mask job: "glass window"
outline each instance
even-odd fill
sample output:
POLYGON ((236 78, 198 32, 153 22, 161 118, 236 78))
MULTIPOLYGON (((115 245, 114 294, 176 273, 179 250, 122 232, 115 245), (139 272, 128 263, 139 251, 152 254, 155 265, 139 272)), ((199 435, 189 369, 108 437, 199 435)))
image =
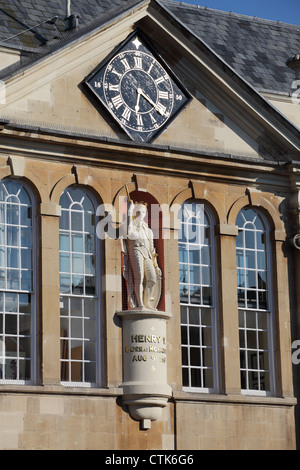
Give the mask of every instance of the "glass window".
POLYGON ((34 305, 34 280, 33 237, 32 202, 28 192, 21 182, 10 179, 0 180, 0 383, 31 383, 34 379, 35 364, 33 352, 34 348, 34 322, 35 318, 34 305))
POLYGON ((237 222, 239 233, 236 244, 237 266, 237 275, 239 318, 240 352, 241 378, 241 387, 245 394, 249 392, 267 395, 274 393, 274 357, 273 350, 271 276, 270 272, 271 260, 269 236, 269 227, 263 216, 259 211, 252 208, 245 208, 238 215, 237 222))
POLYGON ((60 219, 59 239, 60 245, 60 296, 61 340, 61 379, 63 383, 70 384, 101 385, 100 322, 99 270, 100 254, 96 240, 96 224, 95 207, 91 195, 86 191, 80 188, 70 187, 61 196, 60 203, 62 211, 60 219))
POLYGON ((179 250, 180 303, 181 307, 182 368, 183 387, 189 390, 204 391, 217 391, 216 322, 215 287, 215 250, 212 217, 203 205, 195 202, 187 201, 182 207, 180 212, 181 222, 181 229, 178 242, 179 250))

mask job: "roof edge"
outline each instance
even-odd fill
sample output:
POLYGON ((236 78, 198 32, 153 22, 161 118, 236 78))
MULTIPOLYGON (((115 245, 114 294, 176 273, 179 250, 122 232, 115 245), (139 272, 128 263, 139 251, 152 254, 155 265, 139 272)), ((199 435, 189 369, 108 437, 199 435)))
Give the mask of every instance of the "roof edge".
POLYGON ((273 26, 281 26, 295 28, 299 28, 300 24, 283 22, 279 20, 273 20, 265 18, 249 15, 238 13, 231 11, 221 10, 204 6, 186 3, 186 2, 170 0, 162 0, 165 4, 169 3, 175 6, 177 5, 181 5, 187 8, 200 10, 209 11, 234 17, 234 18, 247 19, 259 23, 263 22, 264 23, 269 23, 273 26))

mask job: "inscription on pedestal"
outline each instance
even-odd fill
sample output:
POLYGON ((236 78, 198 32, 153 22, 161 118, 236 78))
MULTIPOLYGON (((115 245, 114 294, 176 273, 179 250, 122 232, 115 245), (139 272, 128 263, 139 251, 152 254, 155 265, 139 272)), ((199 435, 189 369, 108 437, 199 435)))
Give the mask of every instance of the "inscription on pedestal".
POLYGON ((147 362, 151 361, 154 362, 156 361, 164 363, 166 362, 166 337, 150 334, 152 335, 142 334, 137 334, 135 335, 131 335, 130 340, 130 344, 124 345, 124 350, 126 354, 131 354, 131 362, 147 362))

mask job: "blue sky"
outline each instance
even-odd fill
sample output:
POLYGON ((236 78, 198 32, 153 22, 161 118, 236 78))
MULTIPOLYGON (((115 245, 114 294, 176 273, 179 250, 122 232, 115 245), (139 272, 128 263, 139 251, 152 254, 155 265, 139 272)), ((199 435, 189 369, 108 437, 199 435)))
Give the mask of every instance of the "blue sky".
POLYGON ((261 18, 290 23, 300 25, 300 0, 248 0, 244 1, 238 0, 184 0, 184 3, 193 4, 220 10, 233 12, 250 16, 256 16, 261 18))

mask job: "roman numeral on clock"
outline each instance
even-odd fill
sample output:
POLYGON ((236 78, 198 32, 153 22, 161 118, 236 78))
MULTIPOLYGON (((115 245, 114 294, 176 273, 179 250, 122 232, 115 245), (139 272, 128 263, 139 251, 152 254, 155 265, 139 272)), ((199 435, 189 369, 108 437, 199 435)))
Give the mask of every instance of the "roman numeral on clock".
POLYGON ((127 60, 128 59, 122 59, 121 61, 125 68, 125 71, 129 70, 130 68, 129 64, 127 60))
POLYGON ((122 114, 122 117, 128 121, 129 121, 131 114, 131 110, 128 108, 126 106, 122 114))
POLYGON ((118 92, 120 91, 120 87, 119 84, 115 85, 111 84, 109 84, 109 89, 110 91, 114 91, 118 92))
POLYGON ((142 69, 142 58, 140 57, 134 56, 135 68, 142 69))
POLYGON ((152 114, 150 114, 150 118, 153 125, 154 124, 157 122, 156 120, 152 114))
POLYGON ((166 107, 161 104, 162 103, 158 103, 157 102, 156 107, 157 112, 161 114, 162 115, 164 115, 166 110, 166 107))
POLYGON ((160 91, 158 93, 159 100, 160 99, 168 100, 169 98, 169 94, 168 92, 160 91))
POLYGON ((139 114, 135 115, 137 116, 137 125, 139 126, 143 126, 143 120, 141 115, 139 114))
POLYGON ((119 94, 112 98, 112 102, 116 109, 119 109, 120 106, 122 106, 123 102, 121 95, 119 94))
POLYGON ((159 78, 155 80, 155 82, 157 85, 163 82, 163 81, 166 79, 162 76, 160 77, 159 78))

